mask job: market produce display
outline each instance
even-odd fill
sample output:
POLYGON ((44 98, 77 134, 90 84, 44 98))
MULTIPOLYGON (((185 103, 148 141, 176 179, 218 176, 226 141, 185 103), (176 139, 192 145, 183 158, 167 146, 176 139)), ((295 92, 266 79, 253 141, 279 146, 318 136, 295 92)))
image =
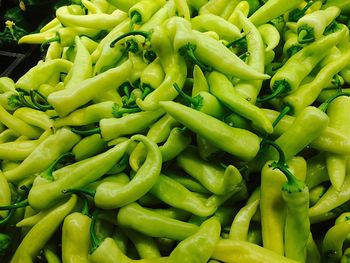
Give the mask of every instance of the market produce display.
POLYGON ((35 33, 24 35, 18 40, 19 44, 40 45, 45 55, 37 64, 18 79, 0 77, 0 261, 13 263, 40 262, 91 262, 100 263, 143 262, 200 263, 231 262, 235 263, 350 262, 350 92, 348 88, 350 81, 350 0, 307 1, 301 0, 208 0, 75 0, 58 6, 55 17, 35 33))

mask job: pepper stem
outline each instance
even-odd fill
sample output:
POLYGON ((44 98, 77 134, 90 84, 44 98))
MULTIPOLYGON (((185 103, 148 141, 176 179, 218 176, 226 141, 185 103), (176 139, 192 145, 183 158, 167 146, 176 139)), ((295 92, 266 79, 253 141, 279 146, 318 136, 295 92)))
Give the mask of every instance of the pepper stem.
POLYGON ((292 109, 290 106, 286 105, 282 110, 280 113, 277 117, 272 124, 273 127, 277 126, 277 125, 283 117, 289 113, 292 109))
POLYGON ((125 41, 125 47, 126 51, 134 53, 137 53, 139 51, 139 47, 138 42, 134 39, 129 39, 125 41))
POLYGON ((202 105, 203 97, 199 95, 192 97, 183 92, 179 87, 177 83, 174 83, 173 86, 179 94, 182 97, 190 104, 192 108, 197 109, 201 107, 202 105))
POLYGON ((38 109, 42 111, 47 111, 45 110, 53 109, 53 108, 48 102, 45 96, 40 93, 39 91, 35 90, 30 90, 30 97, 33 104, 38 109), (43 100, 45 104, 42 104, 37 101, 35 96, 38 96, 43 100))
POLYGON ((82 214, 85 215, 89 216, 89 205, 88 200, 86 196, 87 195, 94 197, 94 192, 93 190, 81 189, 70 189, 66 190, 62 190, 63 195, 64 194, 68 193, 72 193, 77 194, 80 199, 82 200, 83 204, 81 211, 82 214))
POLYGON ((350 94, 350 93, 346 92, 341 92, 334 94, 335 95, 329 97, 326 101, 321 104, 318 108, 324 112, 326 112, 327 111, 329 106, 332 101, 338 97, 343 96, 348 96, 349 98, 350 94))
POLYGON ((297 22, 303 15, 304 17, 305 12, 315 3, 313 1, 309 1, 302 9, 296 9, 291 12, 290 11, 289 17, 289 21, 293 22, 297 22))
POLYGON ((27 199, 21 201, 19 201, 10 205, 4 206, 0 206, 0 209, 1 211, 6 210, 15 209, 27 206, 29 204, 27 199))
POLYGON ((261 143, 263 148, 264 145, 269 145, 273 147, 278 151, 279 157, 278 161, 277 162, 275 161, 270 164, 270 167, 274 168, 272 170, 277 169, 281 171, 287 178, 287 183, 283 185, 283 186, 282 190, 291 193, 297 192, 301 192, 305 186, 304 182, 301 181, 296 178, 291 172, 288 168, 288 165, 286 164, 285 157, 283 150, 281 149, 279 145, 274 142, 267 140, 263 140, 261 143))
POLYGON ((54 171, 59 163, 63 160, 68 157, 74 157, 74 154, 71 152, 67 152, 58 157, 44 172, 40 174, 40 176, 50 181, 54 181, 53 174, 54 171))
POLYGON ((192 63, 197 65, 204 71, 212 71, 212 68, 209 66, 202 64, 196 57, 194 53, 196 46, 197 45, 189 43, 179 49, 180 53, 182 56, 186 56, 192 63))
POLYGON ((278 96, 286 91, 287 91, 288 87, 287 85, 288 85, 286 81, 280 81, 277 83, 276 81, 276 87, 271 94, 261 98, 257 98, 257 102, 260 103, 262 103, 270 100, 278 96))
POLYGON ((125 38, 129 36, 141 35, 142 36, 147 39, 151 36, 151 33, 146 31, 136 30, 135 31, 131 31, 121 35, 121 36, 118 37, 110 43, 110 47, 112 48, 114 47, 116 43, 125 38))
POLYGON ((99 247, 102 242, 102 241, 97 235, 95 229, 96 221, 98 217, 99 209, 95 209, 93 213, 92 214, 92 220, 90 226, 90 235, 91 245, 90 254, 91 254, 99 247))
POLYGON ((123 116, 125 114, 140 112, 142 110, 139 108, 127 108, 119 107, 119 105, 118 104, 114 104, 112 108, 112 114, 115 118, 119 118, 123 116))
POLYGON ((233 46, 235 46, 240 43, 242 43, 240 44, 246 46, 246 35, 243 35, 243 36, 227 44, 226 45, 227 48, 229 48, 233 46))
POLYGON ((46 46, 52 42, 60 42, 60 38, 57 34, 56 36, 46 40, 42 42, 41 47, 40 45, 40 50, 43 51, 45 46, 46 46))
POLYGON ((100 131, 101 131, 99 127, 95 128, 94 128, 87 130, 80 130, 75 128, 71 128, 71 132, 72 131, 77 134, 84 136, 87 136, 100 133, 100 131))
POLYGON ((302 27, 300 31, 299 29, 298 36, 298 42, 301 44, 309 43, 314 41, 315 39, 313 31, 313 28, 306 26, 307 27, 302 27))

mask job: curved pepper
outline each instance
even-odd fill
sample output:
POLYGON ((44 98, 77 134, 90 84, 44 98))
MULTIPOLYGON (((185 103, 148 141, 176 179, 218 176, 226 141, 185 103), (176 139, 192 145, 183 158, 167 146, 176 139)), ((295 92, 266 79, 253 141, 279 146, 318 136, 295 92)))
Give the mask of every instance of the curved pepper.
POLYGON ((176 240, 182 240, 190 236, 198 231, 199 227, 193 224, 166 217, 155 212, 142 207, 136 203, 132 203, 122 207, 119 211, 117 217, 117 221, 119 225, 133 229, 152 237, 163 237, 170 238, 176 240))
POLYGON ((171 131, 168 138, 164 144, 159 147, 162 157, 162 162, 165 162, 173 159, 177 156, 184 150, 188 147, 191 142, 191 138, 189 134, 181 129, 181 128, 176 127, 171 130, 171 131))
POLYGON ((81 188, 101 177, 112 168, 114 164, 120 160, 126 151, 130 141, 128 140, 117 145, 103 153, 64 167, 54 172, 53 178, 43 178, 42 176, 38 176, 34 181, 33 186, 29 192, 28 199, 31 206, 37 209, 45 209, 66 196, 61 192, 64 190, 81 188), (42 199, 43 195, 45 195, 45 199, 42 199))
POLYGON ((144 88, 147 87, 151 87, 149 88, 156 89, 161 84, 164 79, 164 73, 163 69, 160 64, 159 59, 160 58, 157 58, 146 67, 142 72, 140 78, 141 83, 144 88))
POLYGON ((45 130, 53 130, 53 120, 45 113, 41 111, 34 109, 25 107, 21 107, 19 108, 13 112, 13 116, 14 116, 29 124, 42 129, 45 130))
POLYGON ((200 182, 203 186, 213 193, 219 195, 225 194, 237 188, 238 185, 242 182, 242 178, 238 170, 234 166, 230 165, 225 169, 221 167, 214 163, 210 163, 201 159, 196 152, 196 148, 192 147, 189 147, 177 157, 176 162, 178 166, 184 170, 190 175, 200 182))
POLYGON ((260 140, 258 136, 248 131, 242 129, 234 128, 210 116, 198 111, 174 102, 168 101, 169 102, 160 102, 161 107, 169 114, 178 121, 194 132, 205 138, 214 145, 223 150, 244 160, 248 160, 254 158, 258 151, 260 140))
POLYGON ((132 63, 129 61, 127 61, 115 68, 113 68, 94 77, 83 81, 73 89, 66 89, 59 91, 51 93, 48 97, 48 101, 55 109, 60 116, 64 116, 81 106, 88 102, 99 94, 107 91, 111 89, 119 86, 126 81, 130 74, 132 67, 132 63))
POLYGON ((156 144, 143 135, 135 135, 131 137, 131 140, 136 140, 141 142, 145 145, 148 150, 147 156, 145 161, 137 172, 135 176, 128 184, 123 187, 119 189, 102 189, 101 187, 97 188, 94 198, 96 206, 106 209, 121 207, 137 200, 148 192, 156 181, 160 173, 161 167, 161 154, 156 144))
POLYGON ((211 93, 215 96, 225 105, 233 111, 250 120, 260 129, 267 133, 273 133, 273 128, 271 123, 262 111, 258 107, 244 99, 244 98, 240 96, 226 76, 220 73, 216 72, 211 72, 208 77, 208 81, 210 88, 211 93))
POLYGON ((7 179, 12 182, 21 180, 31 175, 44 170, 48 168, 50 164, 60 156, 68 151, 80 140, 80 136, 72 132, 68 128, 63 128, 58 130, 55 134, 49 136, 38 145, 34 150, 20 165, 15 168, 4 173, 7 179))
POLYGON ((64 203, 59 205, 50 213, 41 220, 40 223, 35 225, 22 240, 15 253, 12 259, 11 258, 11 263, 28 262, 32 262, 39 253, 46 243, 51 237, 57 229, 66 216, 73 210, 75 206, 77 201, 77 197, 73 194, 68 201, 64 203))
POLYGON ((56 72, 60 72, 67 73, 71 70, 73 63, 64 59, 55 59, 43 62, 32 68, 21 77, 15 84, 16 89, 20 88, 28 92, 32 89, 36 89, 42 84, 46 83, 56 72))
POLYGON ((129 8, 128 13, 131 23, 130 25, 132 29, 133 25, 134 24, 143 24, 149 20, 166 2, 165 0, 141 0, 136 3, 129 8))
POLYGON ((72 149, 72 153, 74 154, 75 160, 79 161, 93 156, 98 154, 106 150, 107 146, 106 142, 102 139, 100 134, 94 134, 90 136, 88 136, 79 141, 72 149))
POLYGON ((207 262, 211 256, 220 237, 221 227, 219 220, 214 216, 207 220, 202 223, 197 232, 193 235, 181 241, 175 248, 169 256, 169 262, 175 263, 179 262, 190 263, 194 263, 207 262))

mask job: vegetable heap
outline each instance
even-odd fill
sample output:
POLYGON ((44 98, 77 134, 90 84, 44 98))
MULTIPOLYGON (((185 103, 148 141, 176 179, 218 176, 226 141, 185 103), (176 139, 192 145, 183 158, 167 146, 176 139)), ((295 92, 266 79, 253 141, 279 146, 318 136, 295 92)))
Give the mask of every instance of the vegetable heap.
POLYGON ((0 169, 0 262, 117 262, 201 262, 275 263, 310 262, 350 262, 350 96, 347 86, 350 82, 349 0, 308 1, 296 0, 241 1, 237 0, 78 0, 57 9, 55 18, 36 33, 20 37, 19 44, 40 44, 46 54, 40 62, 15 81, 7 77, 0 78, 0 169))

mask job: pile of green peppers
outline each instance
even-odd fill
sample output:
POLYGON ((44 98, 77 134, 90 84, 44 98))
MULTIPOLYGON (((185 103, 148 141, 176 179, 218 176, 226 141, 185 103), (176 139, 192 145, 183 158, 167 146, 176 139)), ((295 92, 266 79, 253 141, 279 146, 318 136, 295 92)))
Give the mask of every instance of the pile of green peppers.
POLYGON ((15 263, 37 262, 62 263, 85 262, 107 263, 138 262, 202 263, 228 262, 239 263, 350 262, 350 73, 350 0, 305 1, 301 0, 131 0, 76 0, 58 8, 54 19, 41 28, 40 32, 22 36, 18 44, 39 44, 46 55, 17 81, 3 76, 0 81, 0 261, 15 263))

